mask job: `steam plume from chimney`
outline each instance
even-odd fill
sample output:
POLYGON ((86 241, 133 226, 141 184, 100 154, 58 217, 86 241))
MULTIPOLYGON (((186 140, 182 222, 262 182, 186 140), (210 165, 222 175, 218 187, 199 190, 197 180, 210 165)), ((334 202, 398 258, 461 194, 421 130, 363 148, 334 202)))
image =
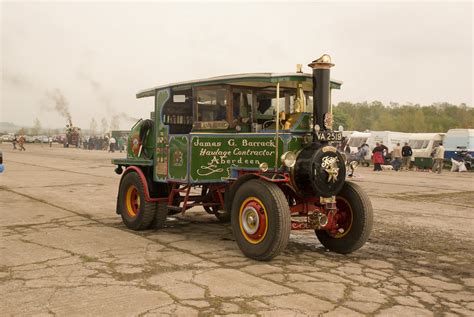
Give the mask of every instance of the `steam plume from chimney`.
POLYGON ((139 120, 139 119, 132 117, 127 114, 123 112, 120 113, 116 114, 115 114, 112 116, 110 124, 110 129, 113 130, 118 130, 120 126, 120 121, 123 120, 127 122, 135 122, 139 120))
POLYGON ((69 104, 67 100, 63 94, 60 89, 55 89, 54 91, 46 93, 49 100, 54 102, 53 106, 55 111, 59 113, 60 115, 66 119, 69 125, 72 125, 72 120, 71 115, 69 109, 69 104))

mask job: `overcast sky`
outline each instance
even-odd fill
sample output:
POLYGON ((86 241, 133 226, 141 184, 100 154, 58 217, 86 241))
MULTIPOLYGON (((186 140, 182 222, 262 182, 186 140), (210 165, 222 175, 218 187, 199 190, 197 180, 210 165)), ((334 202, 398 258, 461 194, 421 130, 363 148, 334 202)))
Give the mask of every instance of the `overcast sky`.
MULTIPOLYGON (((69 102, 69 109, 75 124, 88 129, 93 116, 100 124, 101 118, 124 112, 133 117, 147 117, 153 106, 152 98, 134 99, 138 90, 172 82, 243 72, 293 72, 297 63, 307 64, 324 53, 330 54, 336 66, 332 70, 332 77, 344 82, 342 90, 333 93, 333 101, 374 101, 429 104, 443 101, 473 105, 473 5, 471 1, 459 2, 308 2, 296 4, 292 1, 275 3, 222 3, 208 2, 186 3, 142 2, 9 2, 1 1, 1 97, 0 120, 31 126, 36 116, 44 126, 61 127, 65 121, 59 114, 51 110, 53 103, 50 97, 58 88, 69 102)), ((132 123, 122 120, 120 128, 129 128, 132 123)))

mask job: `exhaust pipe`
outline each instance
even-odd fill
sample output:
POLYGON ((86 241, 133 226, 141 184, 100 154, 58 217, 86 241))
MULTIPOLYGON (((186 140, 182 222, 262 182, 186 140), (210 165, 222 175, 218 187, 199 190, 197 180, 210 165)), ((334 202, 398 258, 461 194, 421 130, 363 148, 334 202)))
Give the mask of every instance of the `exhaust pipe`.
POLYGON ((313 69, 313 78, 312 76, 313 84, 313 140, 318 142, 318 137, 316 132, 324 130, 331 130, 333 119, 330 110, 330 68, 334 66, 329 55, 325 54, 318 59, 307 65, 313 69))

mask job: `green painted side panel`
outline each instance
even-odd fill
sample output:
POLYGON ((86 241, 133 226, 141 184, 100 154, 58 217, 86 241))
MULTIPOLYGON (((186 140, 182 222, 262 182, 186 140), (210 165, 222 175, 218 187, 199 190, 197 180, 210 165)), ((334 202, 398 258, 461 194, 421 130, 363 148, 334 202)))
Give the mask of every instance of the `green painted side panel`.
POLYGON ((149 151, 149 153, 153 153, 154 149, 155 141, 155 136, 151 131, 149 135, 146 139, 145 142, 145 146, 149 151))
POLYGON ((134 126, 131 130, 128 137, 127 144, 127 158, 138 158, 142 159, 146 148, 146 153, 151 153, 150 156, 151 157, 154 150, 154 134, 150 131, 145 140, 145 141, 140 153, 140 130, 143 122, 140 122, 134 126))
POLYGON ((288 143, 288 151, 292 151, 295 153, 297 153, 303 146, 303 137, 301 136, 292 136, 288 143))
POLYGON ((140 125, 136 124, 131 130, 128 137, 127 146, 127 158, 134 158, 136 157, 139 150, 138 146, 139 140, 139 135, 140 125))
POLYGON ((163 107, 170 97, 171 93, 169 88, 163 89, 156 92, 155 101, 155 132, 156 136, 155 138, 156 142, 155 151, 155 172, 153 177, 155 181, 166 180, 168 173, 168 127, 163 124, 161 119, 163 107))
MULTIPOLYGON (((191 134, 191 140, 190 145, 191 151, 190 182, 217 181, 222 181, 234 176, 232 174, 233 168, 258 170, 260 164, 264 162, 268 164, 269 170, 275 167, 275 134, 227 134, 223 135, 199 134, 191 134)), ((281 167, 280 157, 287 148, 287 143, 290 139, 290 135, 280 135, 278 145, 278 168, 281 167)))
POLYGON ((292 131, 303 132, 311 132, 311 125, 312 127, 311 120, 311 114, 309 113, 302 113, 300 119, 298 123, 292 131))
POLYGON ((177 136, 173 135, 170 136, 169 147, 168 172, 168 176, 170 180, 174 180, 187 181, 188 154, 188 136, 177 136))

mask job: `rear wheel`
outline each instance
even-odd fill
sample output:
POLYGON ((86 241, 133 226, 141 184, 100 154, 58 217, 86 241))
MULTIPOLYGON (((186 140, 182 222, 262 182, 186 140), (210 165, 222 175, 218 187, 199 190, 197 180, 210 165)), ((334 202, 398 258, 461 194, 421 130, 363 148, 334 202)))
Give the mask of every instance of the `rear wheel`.
POLYGON ((161 202, 156 204, 156 209, 154 218, 151 224, 151 227, 157 229, 161 229, 165 227, 165 223, 168 215, 168 210, 167 203, 165 202, 161 202))
POLYGON ((155 212, 156 204, 145 201, 144 189, 139 176, 136 172, 130 172, 124 176, 121 182, 119 190, 118 209, 124 223, 129 229, 136 230, 143 230, 149 228, 155 216, 155 212))
POLYGON ((363 246, 368 239, 372 230, 373 222, 373 211, 371 203, 367 195, 360 186, 350 182, 345 182, 344 186, 336 197, 336 201, 337 211, 335 216, 335 220, 338 225, 339 230, 335 234, 325 230, 316 230, 315 232, 317 237, 323 246, 332 251, 344 254, 353 252, 363 246))
MULTIPOLYGON (((164 201, 162 201, 155 204, 155 215, 150 227, 156 229, 161 229, 165 227, 165 223, 167 218, 167 216, 171 214, 170 210, 168 208, 168 201, 167 199, 164 201)), ((161 198, 165 198, 169 197, 170 192, 171 192, 168 185, 162 183, 157 185, 155 182, 153 189, 153 192, 149 193, 156 197, 161 198)), ((175 201, 179 200, 175 195, 175 201)))
POLYGON ((258 260, 269 260, 278 255, 281 251, 285 249, 288 242, 291 228, 290 223, 290 213, 288 203, 283 192, 277 185, 260 180, 250 180, 240 186, 236 193, 232 206, 231 219, 231 223, 234 235, 237 243, 242 252, 248 257, 258 260))

